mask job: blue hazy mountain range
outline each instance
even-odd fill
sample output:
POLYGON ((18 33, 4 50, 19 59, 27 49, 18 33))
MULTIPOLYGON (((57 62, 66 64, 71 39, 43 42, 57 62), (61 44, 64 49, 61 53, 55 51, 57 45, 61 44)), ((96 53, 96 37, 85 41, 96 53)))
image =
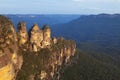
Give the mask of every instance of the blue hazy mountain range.
POLYGON ((74 39, 77 43, 78 47, 85 52, 86 50, 89 53, 98 53, 102 54, 102 53, 104 54, 105 53, 110 55, 111 56, 120 64, 120 33, 120 14, 112 14, 114 15, 108 14, 101 14, 97 15, 86 15, 80 16, 80 18, 74 20, 69 22, 70 23, 59 24, 53 25, 52 28, 52 33, 55 37, 55 35, 60 36, 64 36, 66 38, 70 39, 74 39))
POLYGON ((18 22, 22 21, 26 22, 27 29, 28 29, 32 26, 33 26, 34 23, 36 23, 41 27, 46 24, 50 25, 59 24, 66 23, 75 19, 79 17, 81 15, 74 15, 60 14, 62 15, 56 14, 47 14, 49 15, 45 14, 41 15, 43 14, 38 15, 40 14, 18 14, 14 15, 16 14, 13 15, 10 14, 6 15, 6 16, 11 19, 14 24, 15 28, 17 26, 18 22))
MULTIPOLYGON (((120 66, 120 14, 100 14, 98 15, 82 15, 78 18, 67 23, 61 24, 57 24, 52 26, 52 34, 55 36, 62 36, 66 38, 75 40, 77 44, 77 48, 78 48, 82 51, 91 55, 100 60, 101 59, 104 64, 104 58, 107 62, 108 65, 110 62, 110 66, 112 64, 113 66, 120 66), (106 59, 108 58, 104 56, 106 55, 109 56, 109 59, 106 59), (111 59, 109 62, 110 57, 111 59), (101 58, 100 55, 101 55, 102 55, 101 58)), ((120 69, 119 67, 117 68, 120 69)), ((70 79, 65 79, 68 80, 70 79)), ((78 80, 80 79, 75 79, 78 80)), ((90 79, 93 80, 95 79, 90 79)), ((85 80, 84 78, 83 80, 85 80)), ((117 80, 116 78, 115 80, 117 80)))
POLYGON ((114 15, 108 14, 101 14, 97 15, 84 15, 80 17, 79 18, 74 20, 67 23, 61 24, 57 24, 52 26, 53 34, 59 36, 64 36, 64 37, 73 39, 77 41, 77 42, 82 41, 86 41, 96 43, 100 43, 100 45, 102 40, 103 44, 103 45, 113 43, 111 42, 115 42, 114 46, 115 45, 119 45, 116 43, 119 43, 120 45, 120 15, 118 14, 112 14, 114 15))

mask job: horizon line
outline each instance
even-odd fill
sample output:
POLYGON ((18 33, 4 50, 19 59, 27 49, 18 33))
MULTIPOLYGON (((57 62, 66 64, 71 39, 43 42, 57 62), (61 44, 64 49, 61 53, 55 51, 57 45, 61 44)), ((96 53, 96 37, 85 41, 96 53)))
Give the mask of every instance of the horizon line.
POLYGON ((106 14, 114 15, 115 14, 120 14, 120 13, 88 13, 90 14, 84 13, 86 14, 74 13, 75 14, 71 13, 18 13, 20 14, 16 13, 6 13, 4 14, 0 14, 1 15, 93 15, 106 14))

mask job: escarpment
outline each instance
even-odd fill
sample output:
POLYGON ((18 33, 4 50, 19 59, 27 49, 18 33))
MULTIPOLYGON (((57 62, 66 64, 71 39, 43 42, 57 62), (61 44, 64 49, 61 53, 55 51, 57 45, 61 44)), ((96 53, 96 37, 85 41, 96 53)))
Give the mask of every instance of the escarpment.
POLYGON ((76 46, 75 42, 71 40, 67 40, 63 38, 61 38, 51 37, 51 30, 49 26, 48 25, 44 25, 43 28, 41 28, 35 23, 27 33, 26 27, 26 23, 24 22, 19 22, 17 26, 18 27, 18 31, 16 32, 11 22, 6 17, 0 16, 1 24, 0 22, 0 27, 1 27, 0 32, 0 78, 1 78, 0 80, 59 80, 60 76, 60 71, 70 60, 72 58, 70 57, 75 55, 76 47, 76 46), (3 25, 3 19, 1 18, 5 18, 11 23, 8 23, 7 26, 5 21, 3 25), (6 32, 3 36, 3 30, 1 30, 3 28, 7 29, 5 30, 11 30, 9 31, 4 31, 6 32), (2 76, 3 73, 6 76, 2 76), (9 25, 9 29, 8 27, 9 25), (11 33, 8 33, 9 32, 11 33))
POLYGON ((18 52, 19 48, 17 43, 18 39, 17 41, 17 35, 12 23, 9 19, 3 16, 0 16, 0 80, 15 80, 16 78, 16 76, 18 72, 21 68, 23 61, 22 57, 23 56, 19 55, 19 50, 18 52))

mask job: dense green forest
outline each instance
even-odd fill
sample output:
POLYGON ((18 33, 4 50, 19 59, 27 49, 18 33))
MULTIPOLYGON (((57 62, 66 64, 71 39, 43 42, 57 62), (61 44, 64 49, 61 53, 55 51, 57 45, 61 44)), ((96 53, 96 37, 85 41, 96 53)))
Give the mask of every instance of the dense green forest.
POLYGON ((97 53, 91 51, 91 52, 84 51, 82 50, 78 50, 76 54, 77 58, 76 56, 75 59, 73 57, 73 61, 74 60, 76 61, 70 66, 67 67, 67 69, 66 67, 62 73, 61 80, 120 80, 120 66, 116 64, 119 64, 115 62, 111 56, 104 54, 99 54, 99 52, 95 52, 97 53))

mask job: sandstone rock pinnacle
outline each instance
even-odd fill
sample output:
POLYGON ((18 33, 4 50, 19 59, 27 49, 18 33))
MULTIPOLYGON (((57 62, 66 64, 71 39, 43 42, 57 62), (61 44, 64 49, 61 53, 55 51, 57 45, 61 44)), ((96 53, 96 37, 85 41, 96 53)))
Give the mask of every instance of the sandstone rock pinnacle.
POLYGON ((41 46, 42 46, 41 43, 43 40, 43 32, 42 31, 37 24, 34 24, 30 32, 30 43, 31 41, 33 51, 38 51, 41 46))
POLYGON ((26 29, 26 25, 25 22, 19 22, 18 25, 18 36, 19 44, 21 45, 25 43, 28 39, 28 34, 26 29))

